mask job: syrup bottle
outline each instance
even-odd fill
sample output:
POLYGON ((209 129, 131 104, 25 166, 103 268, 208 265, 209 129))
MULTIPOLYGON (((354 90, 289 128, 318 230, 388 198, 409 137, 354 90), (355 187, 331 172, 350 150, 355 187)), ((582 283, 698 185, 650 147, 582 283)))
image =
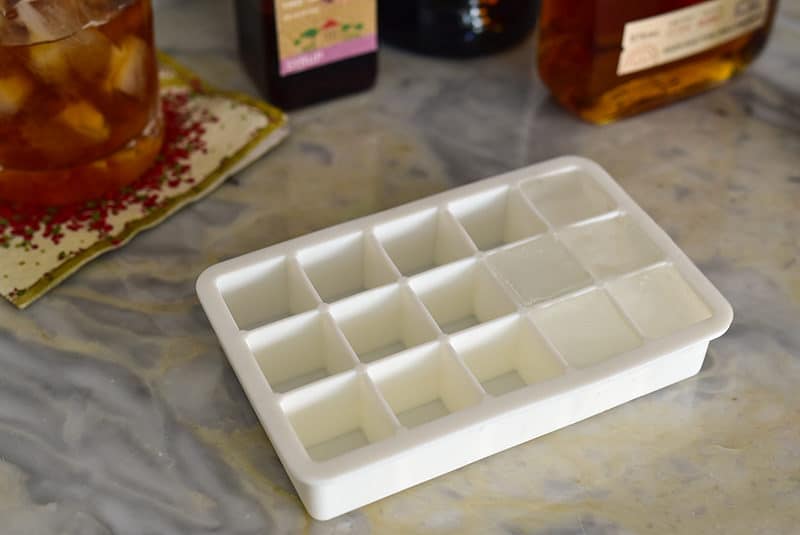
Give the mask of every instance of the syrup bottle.
POLYGON ((240 54, 246 69, 268 101, 284 109, 292 109, 366 89, 374 84, 377 71, 377 27, 376 0, 235 0, 235 6, 240 54))
POLYGON ((535 25, 540 0, 381 0, 379 6, 379 16, 381 36, 386 42, 424 54, 453 57, 469 57, 493 53, 512 46, 522 40, 535 25))

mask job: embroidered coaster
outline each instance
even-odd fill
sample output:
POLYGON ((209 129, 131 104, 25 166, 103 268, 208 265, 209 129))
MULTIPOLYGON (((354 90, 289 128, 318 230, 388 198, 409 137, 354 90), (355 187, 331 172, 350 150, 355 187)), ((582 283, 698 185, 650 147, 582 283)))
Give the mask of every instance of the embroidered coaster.
POLYGON ((284 139, 288 133, 287 118, 280 110, 248 96, 213 89, 166 55, 161 54, 159 71, 165 128, 164 145, 156 164, 137 181, 123 189, 98 200, 81 204, 57 207, 20 207, 0 202, 0 294, 19 308, 25 308, 82 266, 103 253, 120 247, 142 231, 156 225, 187 204, 198 200, 218 186, 228 177, 253 161, 284 139))

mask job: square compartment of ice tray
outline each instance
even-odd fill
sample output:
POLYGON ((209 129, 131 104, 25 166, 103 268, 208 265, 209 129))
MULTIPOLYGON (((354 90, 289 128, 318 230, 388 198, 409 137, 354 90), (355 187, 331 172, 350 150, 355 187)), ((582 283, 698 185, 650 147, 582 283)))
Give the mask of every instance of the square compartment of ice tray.
POLYGON ((297 256, 302 267, 322 300, 330 303, 363 291, 393 282, 396 278, 389 259, 376 241, 364 232, 358 232, 301 250, 297 256))
POLYGON ((339 303, 331 307, 331 313, 361 362, 367 363, 421 344, 436 339, 438 333, 428 314, 409 289, 398 285, 373 290, 339 303))
POLYGON ((469 239, 450 213, 435 208, 410 215, 376 227, 374 233, 400 272, 406 276, 411 276, 420 272, 467 257, 474 254, 469 239))
POLYGON ((264 261, 220 278, 218 282, 219 289, 237 326, 243 330, 251 329, 289 316, 310 310, 317 305, 316 296, 298 265, 285 257, 279 257, 264 261))
POLYGON ((569 249, 594 276, 600 279, 621 275, 644 267, 662 260, 663 254, 656 246, 631 220, 627 215, 570 227, 557 234, 569 249))
POLYGON ((479 403, 481 399, 482 393, 446 346, 437 343, 412 350, 379 363, 370 367, 369 373, 401 424, 409 429, 430 422, 479 403))
POLYGON ((498 278, 506 284, 522 305, 528 306, 584 287, 592 283, 591 277, 563 245, 558 242, 550 235, 545 235, 496 252, 488 257, 488 263, 498 278))
POLYGON ((486 392, 494 396, 500 396, 515 390, 560 376, 564 373, 564 365, 548 346, 527 317, 513 316, 484 325, 480 329, 461 334, 452 338, 451 343, 486 392))
POLYGON ((357 375, 348 375, 328 381, 289 395, 282 403, 283 410, 287 413, 292 426, 311 459, 318 461, 325 461, 389 437, 394 433, 394 425, 390 417, 385 411, 380 399, 364 379, 357 375))
POLYGON ((467 232, 477 248, 483 251, 490 250, 502 245, 522 240, 545 232, 548 228, 535 213, 519 191, 507 187, 503 187, 468 197, 450 204, 449 208, 467 232))
POLYGON ((505 291, 484 265, 474 260, 467 260, 423 274, 411 280, 410 285, 429 311, 444 333, 451 334, 514 312, 516 307, 505 291))
POLYGON ((314 311, 272 324, 249 333, 247 341, 265 377, 275 392, 286 392, 293 389, 354 367, 358 362, 351 353, 348 344, 329 316, 314 311))
POLYGON ((648 337, 655 338, 669 335, 689 326, 705 320, 711 316, 711 310, 672 266, 660 266, 616 281, 609 285, 609 290, 640 330, 648 337))
POLYGON ((585 170, 576 168, 571 170, 526 181, 521 185, 522 190, 526 197, 531 200, 546 219, 553 225, 557 227, 594 217, 610 212, 615 209, 615 204, 609 196, 585 170))
POLYGON ((533 312, 532 316, 537 327, 561 354, 569 365, 581 368, 603 361, 631 350, 641 345, 642 340, 603 290, 592 290, 586 293, 566 298, 533 312))

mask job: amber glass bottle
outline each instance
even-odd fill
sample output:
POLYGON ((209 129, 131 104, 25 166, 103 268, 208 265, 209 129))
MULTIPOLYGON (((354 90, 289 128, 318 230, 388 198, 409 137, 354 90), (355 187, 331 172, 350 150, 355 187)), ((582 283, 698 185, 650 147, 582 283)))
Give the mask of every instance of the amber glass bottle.
POLYGON ((584 119, 594 123, 604 123, 656 107, 720 84, 749 65, 765 45, 778 0, 543 0, 540 18, 538 61, 540 76, 561 104, 584 119))
POLYGON ((524 38, 535 25, 539 4, 538 0, 379 0, 379 16, 381 36, 386 42, 425 54, 455 57, 468 57, 496 52, 514 45, 524 38))
POLYGON ((377 25, 376 0, 325 0, 308 9, 305 3, 292 0, 235 0, 235 5, 240 55, 246 69, 268 101, 285 109, 292 109, 366 89, 374 85, 377 69, 377 25))

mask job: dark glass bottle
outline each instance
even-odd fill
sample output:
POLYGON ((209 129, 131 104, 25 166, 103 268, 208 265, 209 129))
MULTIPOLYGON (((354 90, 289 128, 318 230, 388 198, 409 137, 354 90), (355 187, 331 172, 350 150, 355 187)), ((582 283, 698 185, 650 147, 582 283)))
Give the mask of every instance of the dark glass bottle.
POLYGON ((381 36, 386 42, 425 54, 454 57, 469 57, 500 51, 521 41, 535 25, 539 4, 539 0, 381 0, 379 4, 379 21, 381 36))
POLYGON ((268 101, 284 109, 292 109, 367 89, 374 84, 377 71, 377 38, 375 0, 327 0, 321 4, 319 13, 297 31, 292 27, 281 27, 276 21, 276 0, 235 0, 235 6, 240 55, 247 71, 268 101), (284 48, 297 47, 296 54, 280 50, 279 40, 284 48), (344 9, 331 13, 324 11, 345 3, 344 9))

